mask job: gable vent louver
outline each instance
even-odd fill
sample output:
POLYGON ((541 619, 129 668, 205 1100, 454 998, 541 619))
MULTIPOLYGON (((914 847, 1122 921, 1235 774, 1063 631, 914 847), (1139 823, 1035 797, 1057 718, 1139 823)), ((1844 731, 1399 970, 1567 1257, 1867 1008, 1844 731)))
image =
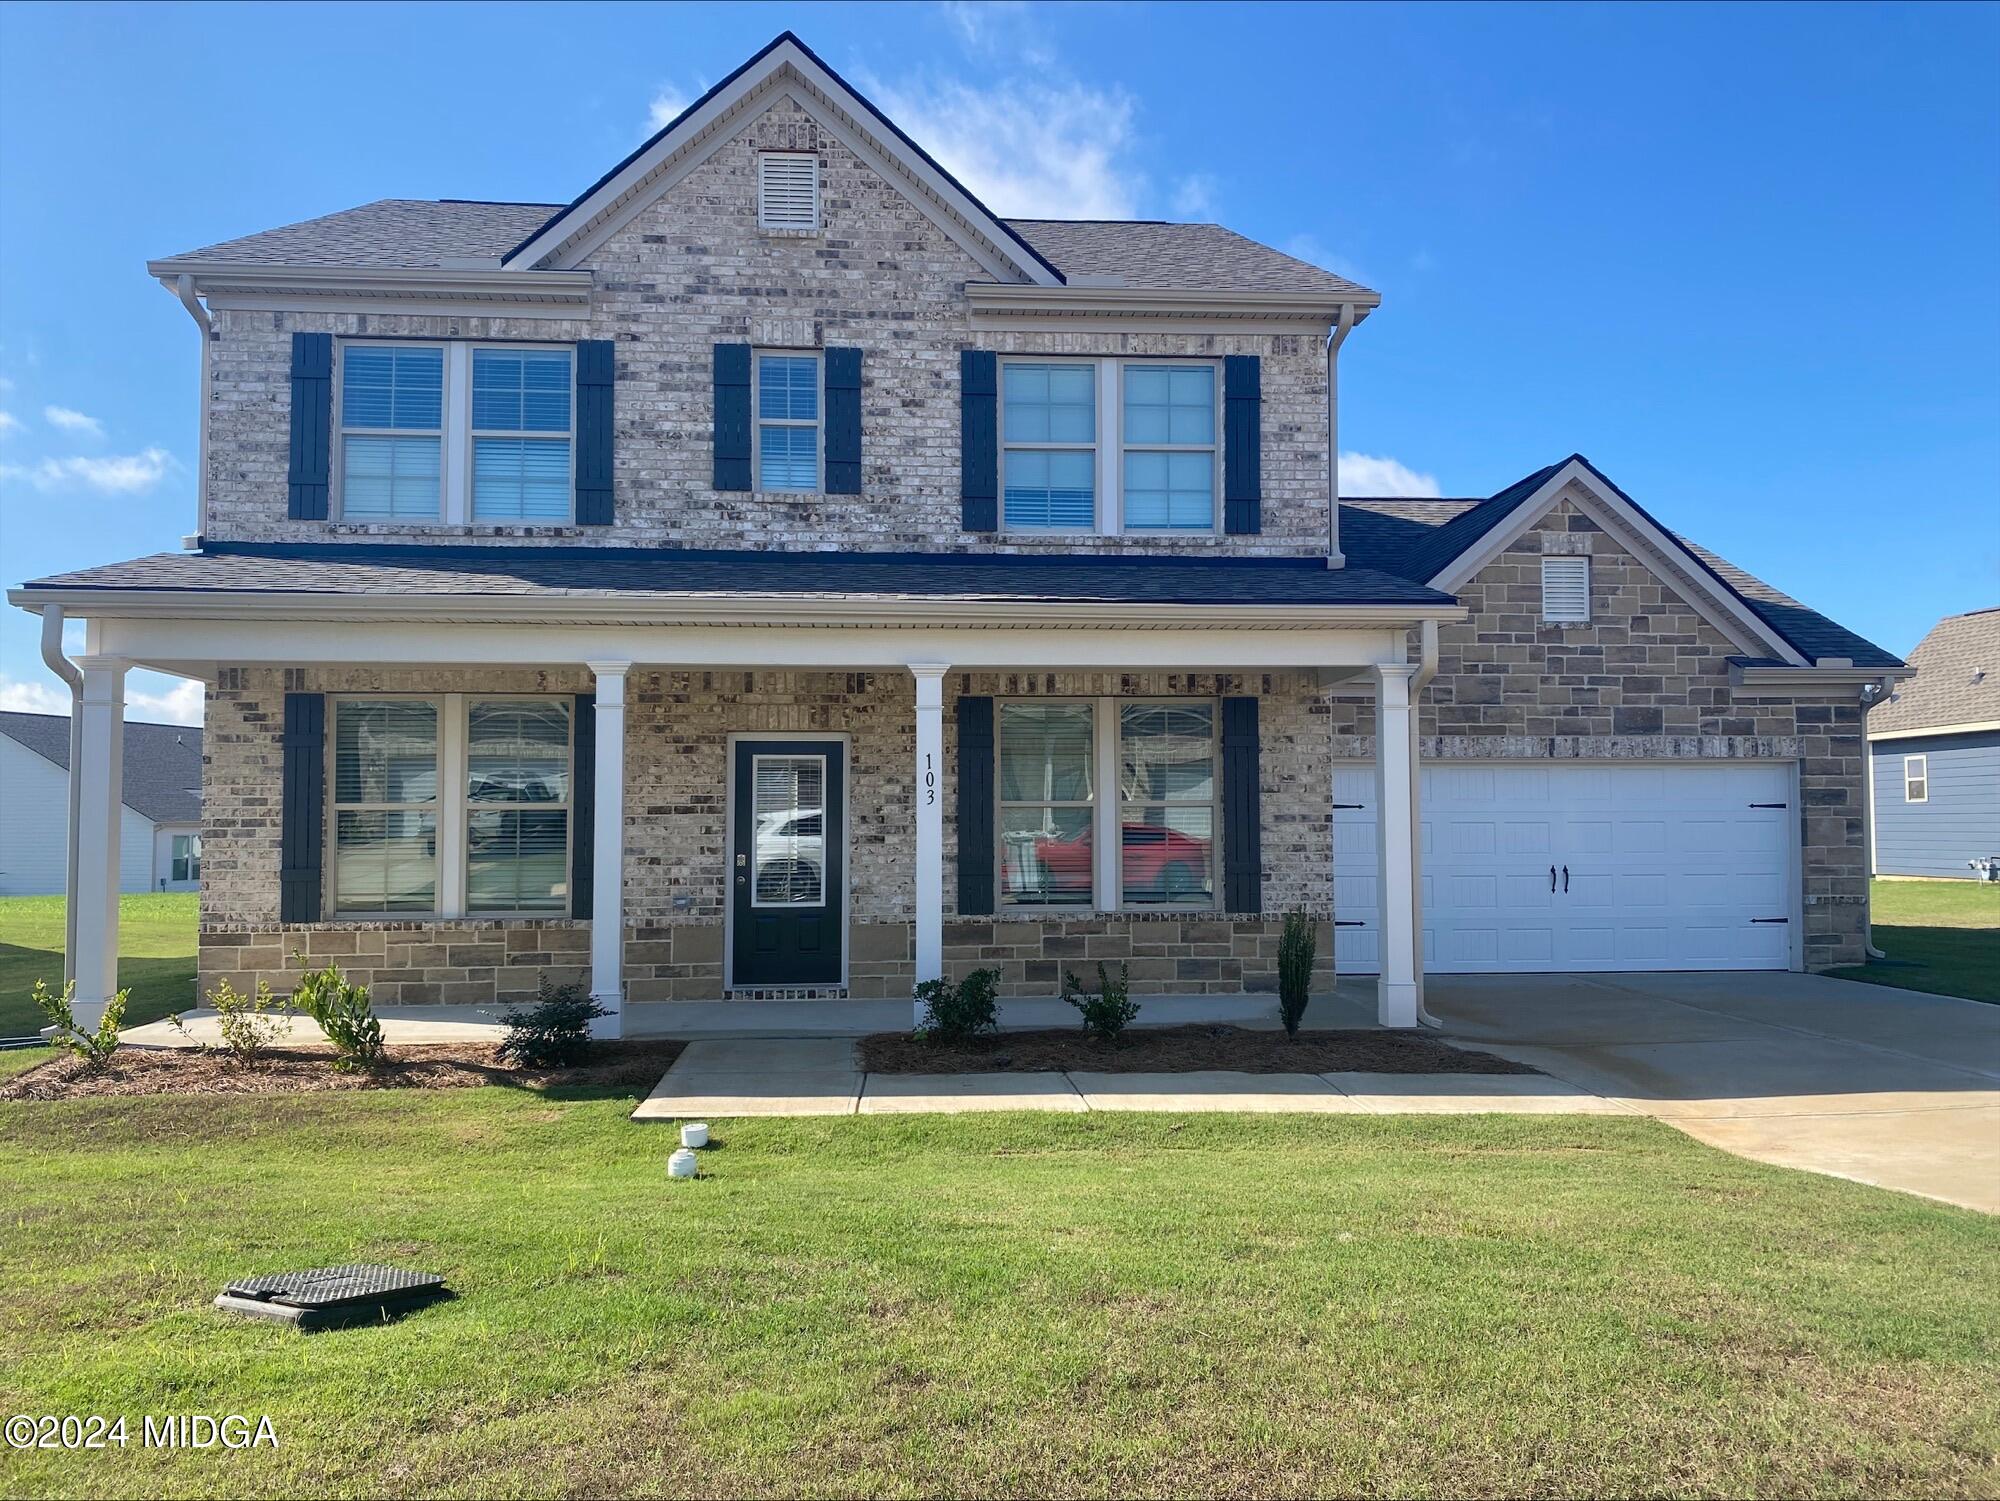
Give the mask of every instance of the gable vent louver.
POLYGON ((760 229, 817 230, 819 226, 818 160, 814 155, 801 153, 765 153, 758 157, 758 220, 760 229))
POLYGON ((1542 565, 1542 617, 1545 622, 1584 623, 1591 619, 1590 598, 1589 560, 1585 557, 1544 558, 1542 565))

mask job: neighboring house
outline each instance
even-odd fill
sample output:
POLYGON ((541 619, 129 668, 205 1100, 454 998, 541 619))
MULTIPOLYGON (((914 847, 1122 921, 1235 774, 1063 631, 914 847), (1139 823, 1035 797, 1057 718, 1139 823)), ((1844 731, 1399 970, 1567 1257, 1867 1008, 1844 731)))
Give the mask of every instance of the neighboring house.
MULTIPOLYGON (((200 880, 202 730, 178 725, 127 722, 124 726, 118 888, 125 892, 196 889, 200 880)), ((0 896, 63 893, 67 868, 67 779, 70 719, 66 716, 0 711, 0 896)))
POLYGON ((1340 964, 1376 972, 1382 1020, 1414 1023, 1421 971, 1821 967, 1861 960, 1866 907, 1861 699, 1904 671, 1897 658, 1678 537, 1581 456, 1562 459, 1481 501, 1332 500, 1336 354, 1379 294, 1211 224, 999 219, 790 34, 782 35, 568 205, 387 200, 151 263, 204 329, 199 531, 183 551, 32 581, 12 601, 91 620, 84 712, 107 735, 127 664, 206 678, 209 768, 201 983, 283 976, 292 950, 338 957, 385 1002, 483 1002, 533 989, 537 973, 585 977, 620 1029, 630 1007, 683 999, 908 996, 913 980, 990 963, 1010 993, 1052 993, 1065 969, 1129 962, 1135 993, 1270 991, 1287 909, 1341 921, 1340 964))
POLYGON ((1910 655, 1915 674, 1867 716, 1873 795, 1873 870, 1880 875, 1986 879, 1984 864, 2000 862, 2000 606, 1945 618, 1932 628, 1910 655))

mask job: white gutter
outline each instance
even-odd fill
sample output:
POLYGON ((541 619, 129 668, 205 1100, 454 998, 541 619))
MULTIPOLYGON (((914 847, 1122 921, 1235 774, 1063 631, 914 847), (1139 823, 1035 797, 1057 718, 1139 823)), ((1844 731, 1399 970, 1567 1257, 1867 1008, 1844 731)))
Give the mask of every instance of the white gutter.
POLYGON ((197 526, 193 536, 183 539, 183 546, 191 550, 198 549, 208 529, 209 497, 210 395, 212 319, 198 298, 193 274, 183 272, 177 276, 172 290, 197 324, 200 334, 197 492, 197 526))
POLYGON ((1426 971, 1422 961, 1421 806, 1421 701, 1424 690, 1437 674, 1439 666, 1439 626, 1436 620, 1428 619, 1420 622, 1420 663, 1410 687, 1413 722, 1409 743, 1411 798, 1410 860, 1413 922, 1418 952, 1415 969, 1417 1014, 1420 1024, 1440 1029, 1443 1024, 1425 1008, 1426 971))
POLYGON ((206 296, 222 289, 265 289, 333 294, 374 294, 498 300, 520 299, 588 301, 594 279, 591 271, 507 270, 489 266, 420 268, 360 266, 297 266, 168 260, 148 262, 148 272, 165 282, 190 276, 197 291, 206 296))
POLYGON ((69 687, 71 699, 68 738, 65 914, 64 981, 66 986, 75 978, 78 856, 80 829, 80 787, 77 768, 80 762, 82 673, 64 654, 62 643, 64 612, 61 605, 52 605, 42 610, 41 653, 46 666, 69 687))
POLYGON ((1325 346, 1326 388, 1327 468, 1329 502, 1327 566, 1331 568, 1345 567, 1339 533, 1339 493, 1337 423, 1337 353, 1358 321, 1354 304, 1345 302, 1340 306, 1337 320, 1328 333, 1325 346))

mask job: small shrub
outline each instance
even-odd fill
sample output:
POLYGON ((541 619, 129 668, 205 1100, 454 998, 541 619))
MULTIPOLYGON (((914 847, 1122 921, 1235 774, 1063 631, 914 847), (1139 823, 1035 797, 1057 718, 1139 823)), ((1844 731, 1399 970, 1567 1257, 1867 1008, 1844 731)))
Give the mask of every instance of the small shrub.
POLYGON ((1285 915, 1279 947, 1279 984, 1281 1020, 1288 1036, 1295 1040, 1308 1003, 1316 950, 1315 922, 1304 910, 1292 910, 1285 915))
POLYGON ((46 981, 37 979, 31 989, 31 1000, 56 1031, 51 1041, 77 1057, 89 1073, 103 1072, 119 1045, 119 1028, 127 1005, 128 991, 120 990, 107 1002, 103 1016, 94 1031, 85 1032, 78 1026, 73 1011, 74 981, 67 982, 61 992, 53 992, 46 981))
POLYGON ((943 977, 919 983, 914 989, 914 998, 925 1006, 924 1015, 916 1030, 918 1038, 931 1043, 961 1043, 998 1032, 997 991, 1001 972, 991 968, 974 970, 957 983, 943 977))
MULTIPOLYGON (((268 981, 260 978, 250 996, 237 991, 228 979, 220 980, 204 999, 215 1012, 223 1048, 240 1068, 252 1066, 277 1042, 290 1034, 292 1022, 291 1006, 274 995, 268 981)), ((169 1018, 171 1026, 192 1040, 192 1032, 178 1014, 169 1018)))
POLYGON ((384 1062, 385 1040, 380 1022, 373 1013, 367 987, 348 983, 333 962, 321 970, 304 969, 304 955, 295 955, 304 970, 294 988, 291 999, 294 1007, 305 1012, 322 1030, 335 1049, 334 1069, 341 1072, 372 1070, 384 1062))
POLYGON ((1122 963, 1117 981, 1112 980, 1103 962, 1097 965, 1100 988, 1096 994, 1085 993, 1074 974, 1065 974, 1061 998, 1081 1013, 1084 1029, 1101 1042, 1110 1043, 1138 1016, 1141 1007, 1129 998, 1129 968, 1122 963))
POLYGON ((611 1013, 596 1004, 581 984, 552 985, 544 974, 539 982, 536 1002, 525 1010, 511 1010, 502 1018, 509 1030, 498 1050, 499 1056, 532 1068, 566 1067, 580 1061, 590 1048, 590 1022, 611 1013))

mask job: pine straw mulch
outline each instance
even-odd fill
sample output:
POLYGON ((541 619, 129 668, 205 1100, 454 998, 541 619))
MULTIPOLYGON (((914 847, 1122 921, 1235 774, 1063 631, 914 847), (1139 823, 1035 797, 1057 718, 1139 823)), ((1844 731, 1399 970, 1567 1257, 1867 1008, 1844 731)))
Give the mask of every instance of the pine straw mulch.
POLYGON ((1074 1028, 1008 1032, 962 1044, 926 1043, 904 1033, 876 1033, 859 1044, 861 1068, 876 1073, 923 1073, 1079 1071, 1118 1073, 1218 1070, 1254 1073, 1535 1074, 1541 1071, 1488 1053, 1458 1048, 1424 1033, 1380 1030, 1309 1031, 1290 1041, 1282 1031, 1252 1030, 1227 1025, 1193 1024, 1129 1029, 1113 1043, 1103 1043, 1074 1028))
POLYGON ((679 1041, 594 1042, 584 1062, 567 1068, 529 1069, 498 1058, 495 1044, 390 1045, 385 1063, 374 1071, 345 1073, 334 1070, 330 1047, 292 1046, 272 1050, 245 1066, 224 1053, 194 1049, 120 1048, 105 1071, 94 1075, 67 1053, 0 1083, 0 1100, 44 1101, 118 1095, 223 1095, 394 1089, 444 1089, 497 1085, 537 1090, 554 1087, 651 1088, 686 1045, 679 1041))

